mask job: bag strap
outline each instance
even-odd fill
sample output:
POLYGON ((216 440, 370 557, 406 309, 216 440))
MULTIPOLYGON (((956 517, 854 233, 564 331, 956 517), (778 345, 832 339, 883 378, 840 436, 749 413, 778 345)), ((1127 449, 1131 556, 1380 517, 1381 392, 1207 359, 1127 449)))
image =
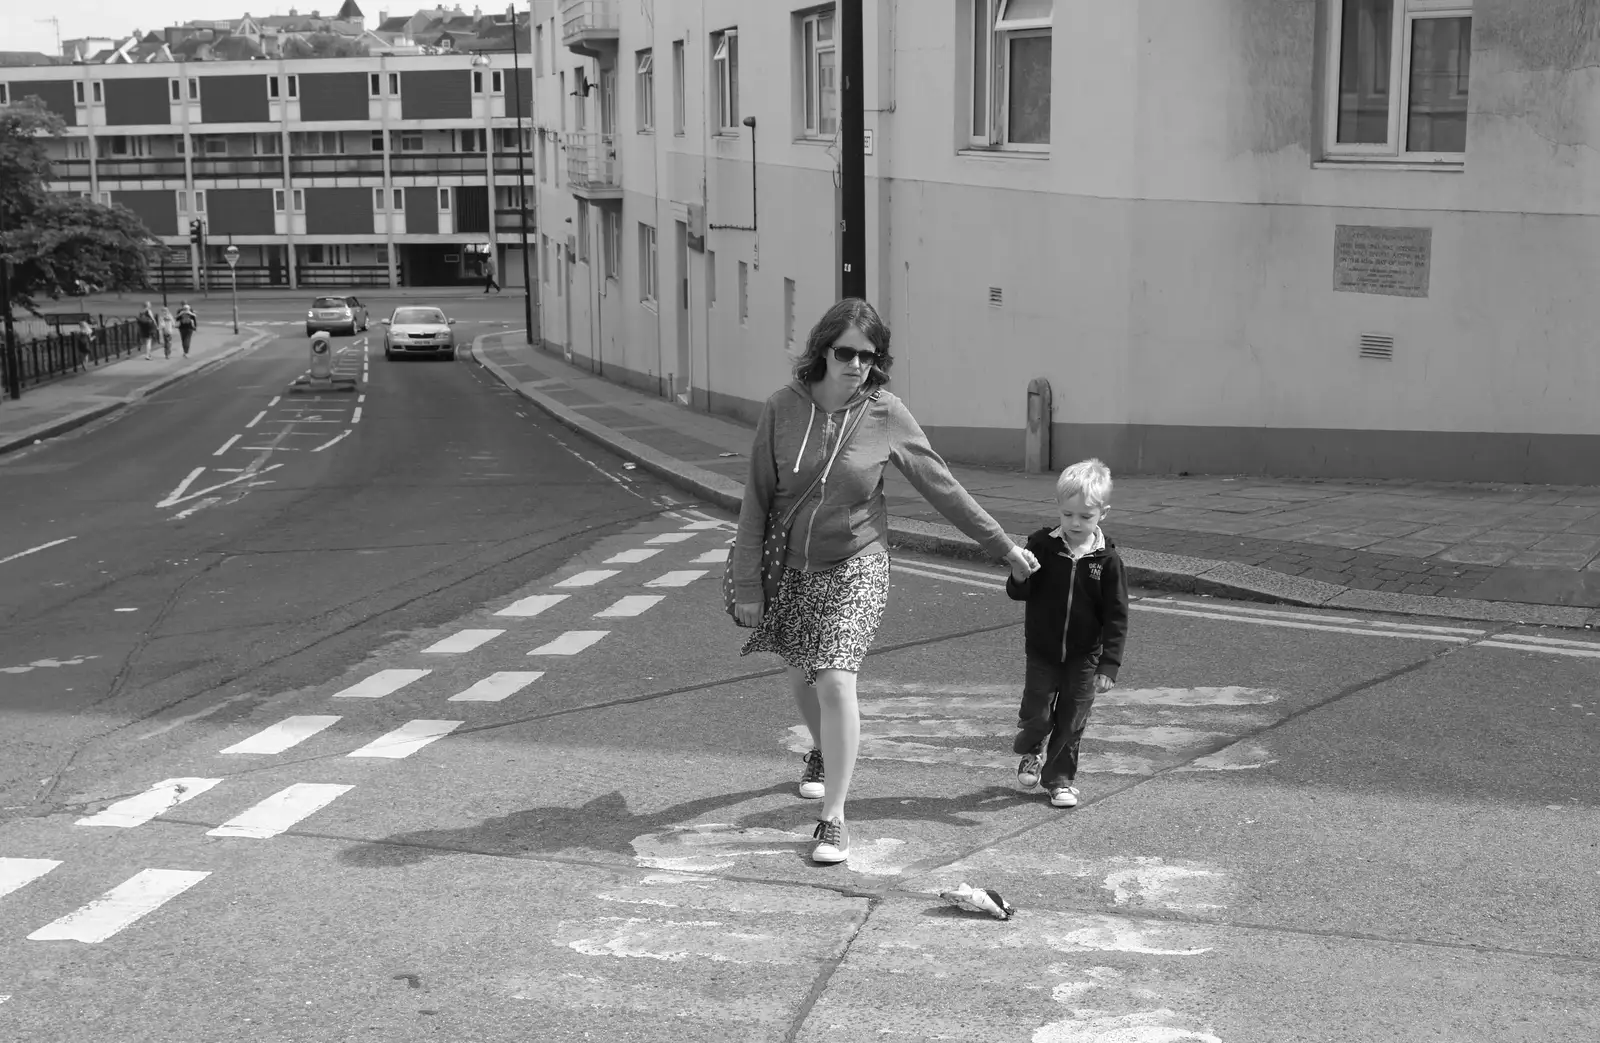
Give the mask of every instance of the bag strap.
POLYGON ((850 420, 835 447, 833 454, 783 516, 780 525, 788 526, 800 508, 831 470, 831 466, 853 435, 863 419, 869 402, 875 401, 880 393, 875 389, 863 403, 856 415, 850 420))

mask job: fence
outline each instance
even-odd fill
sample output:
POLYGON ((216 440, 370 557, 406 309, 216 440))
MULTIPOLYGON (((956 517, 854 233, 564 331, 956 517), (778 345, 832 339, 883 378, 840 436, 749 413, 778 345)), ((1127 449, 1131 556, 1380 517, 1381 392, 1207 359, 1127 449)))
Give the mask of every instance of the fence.
POLYGON ((109 321, 102 315, 97 317, 92 339, 76 332, 76 324, 63 326, 58 331, 24 341, 19 339, 16 359, 19 366, 20 385, 26 388, 110 362, 143 349, 137 322, 133 320, 113 318, 109 321))

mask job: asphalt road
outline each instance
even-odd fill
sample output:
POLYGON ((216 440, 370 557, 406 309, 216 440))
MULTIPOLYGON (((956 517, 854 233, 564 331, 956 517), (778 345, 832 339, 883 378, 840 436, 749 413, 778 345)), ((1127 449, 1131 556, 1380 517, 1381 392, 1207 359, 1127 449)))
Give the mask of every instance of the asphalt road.
POLYGON ((997 570, 900 556, 880 640, 862 675, 865 746, 849 808, 855 843, 846 867, 814 867, 805 856, 816 804, 794 796, 802 740, 772 657, 746 657, 718 602, 727 517, 661 502, 671 494, 535 417, 461 363, 374 364, 362 422, 314 461, 294 452, 268 484, 173 520, 198 499, 154 507, 254 412, 299 367, 300 338, 223 367, 194 406, 156 404, 18 462, 71 465, 33 475, 25 532, 77 535, 51 571, 3 573, 8 658, 103 656, 1 677, 4 720, 78 756, 0 821, 0 1021, 0 1039, 113 1040, 1031 1040, 1039 1043, 1448 1039, 1561 1043, 1600 1037, 1600 713, 1593 636, 1143 596, 1120 685, 1097 705, 1084 748, 1083 806, 1067 812, 1015 787, 1008 743, 1020 674, 1020 612, 999 593, 997 570), (999 889, 1020 911, 1005 923, 952 909, 938 894, 963 882, 999 889), (77 452, 94 441, 148 461, 97 470, 77 452))

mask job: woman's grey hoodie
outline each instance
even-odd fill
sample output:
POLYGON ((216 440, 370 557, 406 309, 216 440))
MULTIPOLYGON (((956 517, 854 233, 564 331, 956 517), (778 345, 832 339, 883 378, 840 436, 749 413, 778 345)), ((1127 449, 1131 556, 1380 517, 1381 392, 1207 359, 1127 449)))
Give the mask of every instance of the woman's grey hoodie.
POLYGON ((915 487, 946 518, 996 559, 1003 558, 1014 544, 997 522, 960 486, 904 404, 888 390, 862 388, 839 412, 828 414, 817 405, 808 386, 797 379, 768 397, 758 424, 735 544, 729 565, 733 572, 736 600, 741 603, 762 603, 760 557, 769 516, 780 518, 820 472, 825 476, 795 515, 788 544, 787 566, 808 571, 828 570, 856 556, 888 551, 889 524, 884 492, 884 468, 891 460, 915 487), (858 413, 865 411, 850 443, 838 452, 840 435, 858 413))

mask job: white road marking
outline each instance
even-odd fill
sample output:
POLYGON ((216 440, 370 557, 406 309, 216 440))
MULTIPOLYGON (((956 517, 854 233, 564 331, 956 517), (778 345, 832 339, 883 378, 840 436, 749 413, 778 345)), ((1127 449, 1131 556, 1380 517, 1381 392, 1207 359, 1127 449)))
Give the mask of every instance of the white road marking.
POLYGON ((690 521, 682 527, 690 531, 700 531, 722 529, 726 523, 713 519, 690 521))
POLYGON ((103 942, 209 876, 209 872, 154 869, 146 869, 87 905, 30 934, 27 938, 34 941, 67 940, 89 943, 103 942))
POLYGON ((506 632, 502 629, 467 629, 442 640, 422 650, 424 653, 439 654, 457 654, 471 651, 506 632))
POLYGON ((243 436, 239 434, 235 434, 228 439, 219 449, 214 452, 213 456, 222 456, 243 436))
POLYGON ((623 597, 611 606, 595 614, 594 618, 617 618, 638 616, 656 604, 664 600, 664 596, 656 595, 637 595, 623 597))
POLYGON ((575 655, 596 644, 607 635, 610 631, 568 631, 546 644, 527 653, 529 655, 561 655, 566 656, 575 655))
POLYGON ((75 824, 80 826, 130 828, 139 826, 218 785, 223 780, 203 778, 173 778, 157 783, 145 792, 115 803, 95 815, 78 819, 75 824))
POLYGON ((247 429, 254 428, 266 415, 266 411, 264 410, 256 415, 250 422, 245 425, 247 429))
POLYGON ((591 586, 619 574, 617 570, 586 570, 554 584, 552 588, 574 588, 591 586))
POLYGON ((171 520, 182 520, 205 508, 221 502, 221 497, 208 497, 173 515, 171 520))
POLYGON ((381 698, 397 691, 432 672, 430 669, 385 669, 335 694, 332 698, 381 698))
POLYGON ((20 674, 30 672, 36 669, 80 665, 90 660, 101 657, 94 655, 80 655, 69 659, 47 658, 33 661, 25 665, 0 668, 0 674, 20 674))
POLYGON ((350 785, 297 783, 267 798, 234 818, 207 832, 207 836, 264 839, 281 834, 306 818, 325 807, 342 794, 354 788, 350 785))
POLYGON ((444 720, 413 720, 347 755, 349 757, 396 759, 407 757, 456 729, 464 722, 444 720))
POLYGON ((694 560, 693 564, 727 564, 729 553, 729 549, 725 547, 703 553, 694 560))
POLYGON ((501 701, 518 692, 544 675, 542 671, 500 671, 476 682, 469 688, 451 697, 448 701, 473 702, 496 702, 501 701))
POLYGON ((359 423, 362 417, 363 407, 358 405, 355 409, 351 423, 359 423))
POLYGON ((366 397, 366 393, 359 394, 357 399, 358 403, 364 403, 366 397))
POLYGON ((602 564, 629 564, 642 562, 660 553, 660 549, 636 548, 620 552, 605 560, 602 564))
POLYGON ((989 579, 978 580, 946 573, 926 570, 896 562, 891 565, 891 574, 900 572, 987 589, 1001 591, 1005 590, 1004 583, 996 583, 989 579))
POLYGON ((1555 654, 1576 657, 1600 658, 1600 647, 1588 649, 1550 645, 1533 645, 1501 640, 1486 640, 1478 643, 1477 647, 1499 648, 1534 653, 1555 654))
POLYGON ((352 433, 352 429, 347 429, 326 443, 311 450, 313 452, 319 452, 331 447, 352 433))
POLYGON ((650 538, 646 542, 653 545, 674 544, 686 541, 693 538, 693 532, 671 532, 659 534, 650 538))
POLYGON ((1592 650, 1600 650, 1600 642, 1592 641, 1580 641, 1556 638, 1552 638, 1536 635, 1527 635, 1507 633, 1494 634, 1494 640, 1521 642, 1544 645, 1592 650))
POLYGON ((1182 609, 1155 605, 1145 602, 1138 602, 1130 606, 1134 609, 1164 614, 1215 619, 1275 627, 1396 638, 1402 638, 1453 643, 1467 643, 1472 639, 1461 635, 1321 625, 1282 619, 1258 618, 1215 611, 1182 609))
POLYGON ((219 752, 225 754, 271 755, 281 753, 338 722, 342 717, 335 715, 303 715, 289 717, 219 752))
POLYGON ((644 586, 648 588, 675 588, 684 587, 707 574, 706 570, 684 570, 682 571, 671 571, 646 582, 644 586))
POLYGON ((135 741, 144 741, 166 733, 184 725, 213 715, 233 704, 253 698, 256 692, 245 692, 227 698, 203 710, 176 718, 135 737, 135 741))
POLYGON ((170 505, 182 498, 187 489, 204 471, 204 466, 193 469, 162 502, 158 503, 158 507, 170 505))
POLYGON ((277 405, 281 400, 281 396, 275 396, 268 402, 268 407, 270 408, 277 405))
POLYGON ((280 468, 282 464, 272 464, 258 471, 247 468, 246 472, 226 481, 192 493, 182 494, 182 490, 194 476, 201 472, 204 468, 197 469, 182 485, 164 500, 157 504, 157 508, 173 506, 185 500, 193 499, 280 468))
POLYGON ((523 617, 531 617, 536 616, 567 599, 569 595, 554 595, 542 594, 523 598, 507 607, 496 612, 496 616, 523 617))
POLYGON ((0 560, 0 564, 4 564, 65 543, 77 538, 73 536, 49 542, 11 555, 0 560))
POLYGON ((57 860, 30 858, 0 857, 0 897, 4 897, 48 873, 63 863, 57 860))
POLYGON ((1376 620, 1366 620, 1358 618, 1258 608, 1234 604, 1211 606, 1167 598, 1156 601, 1144 601, 1144 605, 1158 604, 1179 606, 1199 610, 1292 619, 1328 624, 1360 625, 1427 632, 1479 635, 1486 633, 1483 629, 1475 628, 1447 627, 1376 620))

